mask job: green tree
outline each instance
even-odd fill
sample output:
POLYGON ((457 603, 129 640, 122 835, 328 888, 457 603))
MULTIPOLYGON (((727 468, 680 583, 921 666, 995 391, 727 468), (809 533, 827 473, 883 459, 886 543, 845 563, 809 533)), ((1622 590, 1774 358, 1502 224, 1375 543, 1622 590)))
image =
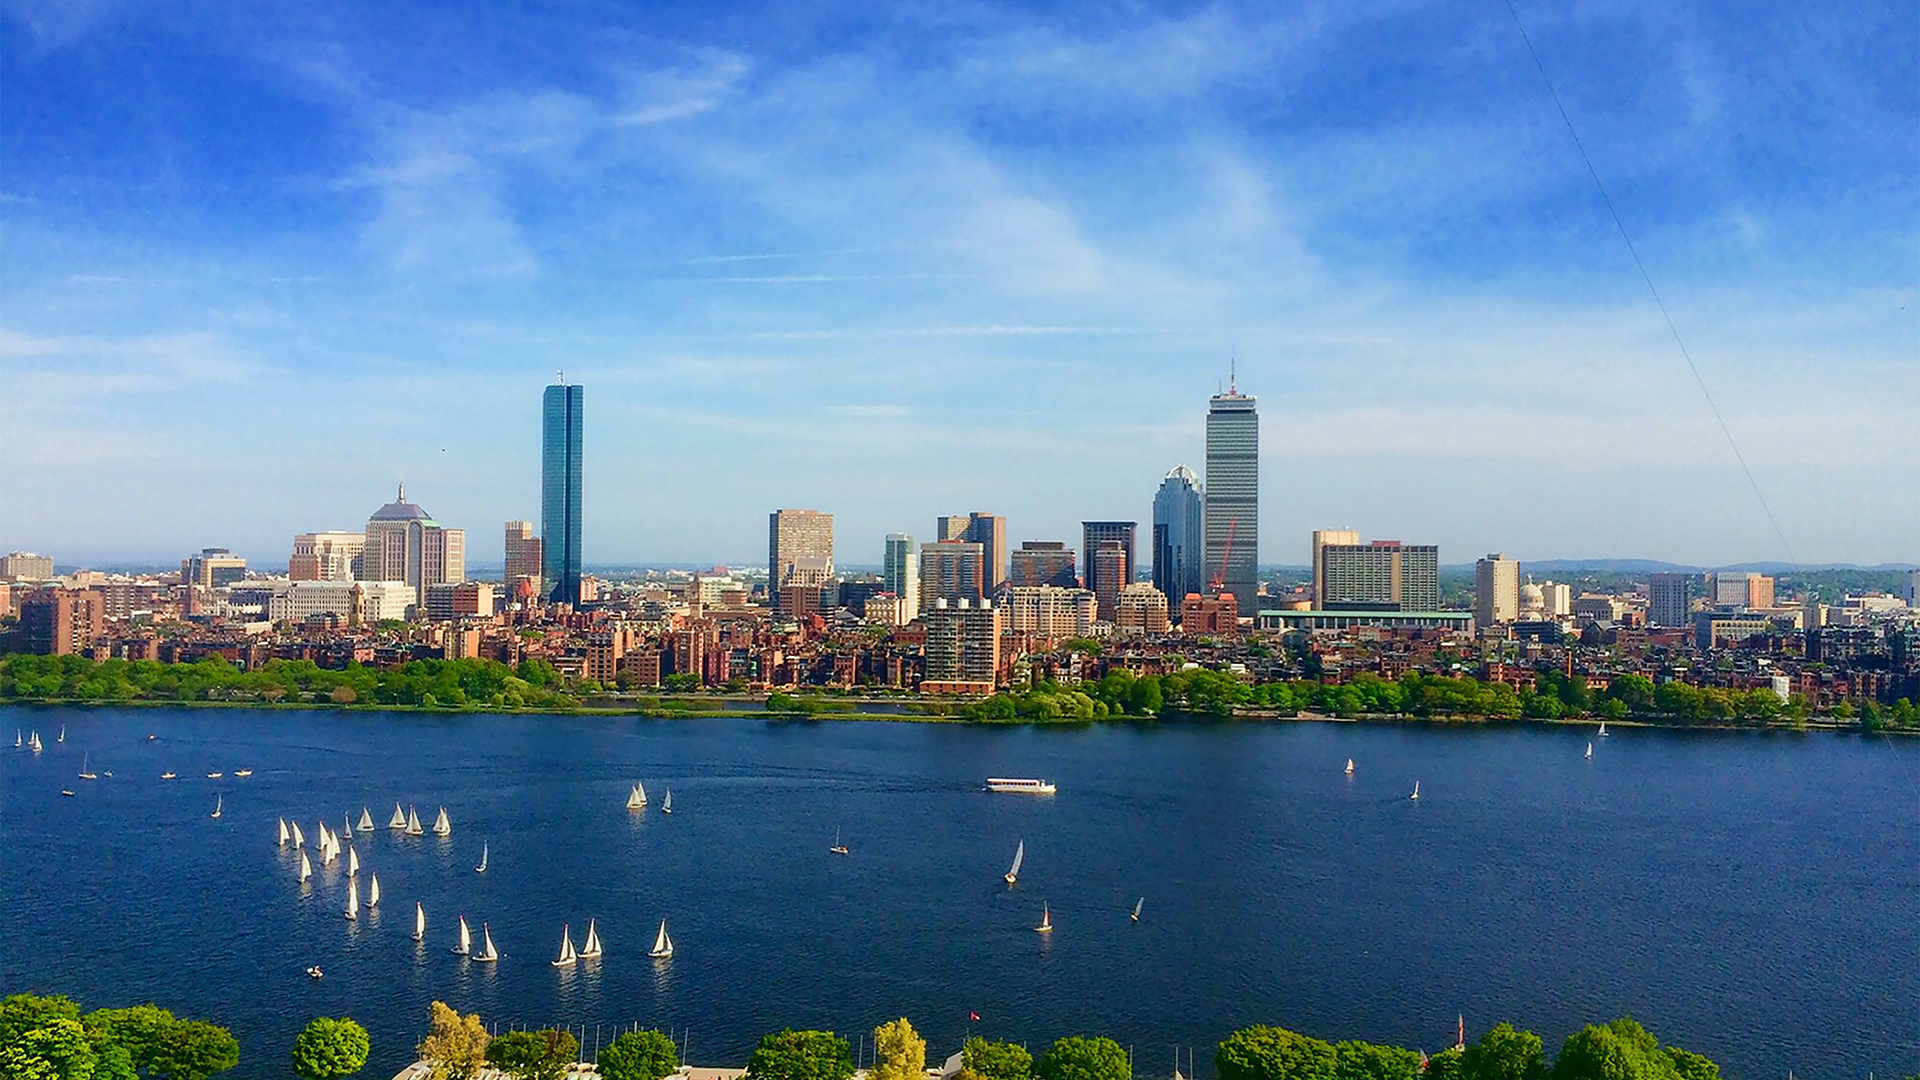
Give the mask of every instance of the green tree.
POLYGON ((853 1071, 849 1043, 829 1031, 786 1029, 763 1036, 749 1060, 747 1072, 757 1080, 850 1080, 853 1071))
POLYGON ((1126 1050, 1112 1039, 1101 1037, 1070 1036, 1057 1040, 1042 1057, 1034 1074, 1042 1080, 1131 1080, 1131 1067, 1126 1050))
POLYGON ((1336 1061, 1336 1076, 1341 1080, 1416 1080, 1420 1073, 1420 1055, 1414 1051, 1398 1047, 1357 1041, 1342 1041, 1334 1045, 1336 1061))
POLYGON ((97 1055, 80 1021, 65 1015, 49 1019, 45 1025, 19 1033, 0 1049, 0 1076, 37 1080, 94 1080, 97 1064, 97 1055))
POLYGON ((1590 1025, 1567 1038, 1550 1071, 1551 1080, 1673 1080, 1678 1075, 1673 1059, 1659 1050, 1657 1041, 1636 1022, 1622 1017, 1606 1025, 1590 1025))
MULTIPOLYGON (((132 1068, 142 1070, 151 1069, 161 1047, 163 1034, 178 1021, 169 1011, 150 1004, 122 1008, 100 1009, 87 1014, 83 1021, 102 1043, 123 1049, 132 1068)), ((103 1066, 107 1058, 103 1053, 103 1066)))
POLYGON ((1425 1080, 1461 1080, 1461 1073, 1463 1054, 1461 1048, 1451 1047, 1430 1057, 1425 1073, 1425 1080))
POLYGON ((1333 1080, 1337 1071, 1337 1054, 1331 1044, 1279 1027, 1256 1025, 1235 1032, 1219 1045, 1215 1058, 1216 1070, 1221 1080, 1333 1080))
POLYGON ((53 1021, 59 1019, 79 1020, 81 1015, 78 1004, 62 996, 42 996, 24 993, 11 995, 0 1000, 0 1046, 9 1045, 26 1032, 48 1026, 53 1021))
POLYGON ((624 1032, 600 1052, 598 1069, 603 1080, 659 1080, 673 1073, 678 1067, 677 1049, 671 1038, 656 1030, 624 1032))
POLYGON ((348 1018, 335 1019, 320 1017, 312 1020, 296 1038, 291 1051, 293 1072, 304 1080, 326 1080, 355 1074, 364 1067, 370 1051, 369 1037, 363 1026, 348 1018))
POLYGON ((1026 1048, 1016 1043, 992 1041, 973 1036, 964 1044, 962 1054, 962 1080, 1029 1080, 1033 1071, 1033 1061, 1026 1048))
POLYGON ((1502 1022, 1483 1034, 1477 1042, 1465 1050, 1461 1062, 1461 1080, 1545 1080, 1546 1064, 1541 1038, 1532 1033, 1515 1029, 1510 1023, 1502 1022))
POLYGON ((571 1063, 578 1058, 578 1042, 571 1034, 554 1029, 510 1032, 491 1039, 487 1047, 485 1057, 487 1063, 500 1069, 517 1080, 563 1080, 571 1063))
POLYGON ((430 1080, 470 1080, 486 1061, 486 1052, 490 1039, 478 1014, 462 1016, 443 1002, 435 1001, 430 1006, 430 1031, 416 1049, 417 1056, 430 1064, 430 1080))
POLYGON ((149 1070, 154 1077, 163 1077, 167 1080, 205 1080, 214 1074, 234 1067, 239 1062, 239 1043, 228 1029, 203 1021, 177 1020, 164 1030, 149 1070))
POLYGON ((874 1031, 875 1064, 870 1072, 871 1080, 923 1080, 926 1066, 926 1042, 905 1017, 879 1025, 874 1031))
POLYGON ((1662 1049, 1673 1063, 1676 1072, 1682 1080, 1719 1080, 1719 1069, 1716 1063, 1701 1055, 1676 1047, 1669 1046, 1662 1049))

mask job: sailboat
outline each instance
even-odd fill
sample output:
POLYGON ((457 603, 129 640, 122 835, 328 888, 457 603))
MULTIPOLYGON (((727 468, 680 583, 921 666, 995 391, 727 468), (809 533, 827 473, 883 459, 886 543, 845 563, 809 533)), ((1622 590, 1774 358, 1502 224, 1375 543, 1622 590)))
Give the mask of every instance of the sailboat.
POLYGON ((359 894, 357 879, 350 878, 348 899, 344 913, 344 917, 349 920, 357 920, 360 907, 359 894))
POLYGON ((483 842, 483 854, 479 864, 475 868, 476 873, 483 873, 487 870, 489 853, 487 844, 483 842))
POLYGON ((282 847, 286 846, 290 838, 286 820, 283 817, 278 820, 278 845, 282 847))
POLYGON ((306 853, 302 850, 301 857, 299 876, 298 880, 303 883, 307 881, 312 875, 312 866, 306 853))
POLYGON ((1600 737, 1608 737, 1609 734, 1606 729, 1606 724, 1604 720, 1599 724, 1598 735, 1600 737))
POLYGON ((472 959, 477 962, 497 962, 498 954, 490 935, 490 929, 483 921, 483 947, 481 952, 472 959))
POLYGON ((1420 787, 1419 782, 1417 779, 1410 797, 1411 800, 1416 801, 1420 798, 1420 787))
POLYGON ((417 901, 416 906, 415 928, 412 937, 416 942, 423 941, 426 926, 426 920, 423 905, 417 901))
POLYGON ((1024 859, 1024 839, 1019 842, 1009 871, 1003 877, 1009 887, 1015 885, 1024 859))
MULTIPOLYGON (((470 930, 462 914, 458 921, 458 944, 450 950, 457 955, 470 955, 471 949, 470 930)), ((416 927, 424 927, 424 914, 417 914, 416 927)))
POLYGON ((1043 904, 1043 919, 1041 923, 1034 928, 1037 933, 1048 934, 1054 930, 1050 917, 1050 908, 1043 904))
POLYGON ((1140 917, 1144 902, 1144 896, 1137 900, 1131 913, 1131 921, 1136 923, 1140 921, 1140 917))
POLYGON ((842 855, 849 855, 849 848, 841 842, 839 829, 836 828, 835 844, 829 849, 831 853, 842 855))
POLYGON ((577 960, 577 955, 570 937, 570 928, 563 923, 563 942, 557 959, 551 962, 554 967, 565 967, 573 965, 577 960))
POLYGON ((217 793, 216 800, 216 808, 209 816, 213 818, 220 818, 222 815, 222 796, 217 793))
POLYGON ((293 845, 297 848, 303 847, 305 841, 301 830, 297 822, 290 825, 293 845))
POLYGON ((240 778, 246 778, 252 776, 254 771, 249 768, 243 768, 234 771, 233 776, 240 778))
POLYGON ((636 782, 629 795, 625 804, 627 809, 636 810, 644 808, 648 802, 643 786, 640 782, 636 782))
POLYGON ((63 725, 57 737, 56 742, 62 744, 65 742, 65 726, 63 725))
POLYGON ((420 823, 417 812, 410 806, 404 831, 409 835, 416 836, 423 835, 424 831, 420 823))
POLYGON ((388 828, 396 830, 405 830, 408 826, 408 820, 399 803, 396 803, 394 812, 388 823, 388 828))
POLYGON ((344 835, 350 836, 354 834, 354 828, 349 815, 343 814, 343 820, 344 828, 342 834, 336 834, 336 842, 338 842, 338 835, 344 835))
POLYGON ((20 730, 16 728, 16 740, 14 744, 16 749, 22 748, 23 744, 23 738, 20 730))
POLYGON ((583 946, 578 954, 579 958, 583 960, 599 958, 602 954, 602 946, 597 934, 596 922, 590 918, 589 930, 583 946))
POLYGON ((83 766, 77 777, 86 780, 94 780, 98 779, 97 775, 90 771, 88 767, 88 755, 83 751, 83 766))
POLYGON ((663 797, 662 812, 668 814, 672 814, 671 797, 671 790, 667 789, 663 797))
POLYGON ((664 918, 661 923, 653 946, 648 955, 655 959, 668 959, 674 954, 674 946, 668 934, 664 918))
POLYGON ((161 780, 171 780, 176 778, 177 774, 171 771, 161 773, 161 780))
POLYGON ((322 826, 323 834, 320 847, 321 853, 321 860, 323 865, 332 865, 337 855, 337 850, 331 842, 330 837, 324 833, 324 826, 322 826))
POLYGON ((350 877, 357 875, 359 868, 359 862, 356 849, 348 849, 347 853, 348 857, 348 872, 350 877))
POLYGON ((369 890, 366 905, 370 910, 379 904, 380 892, 377 874, 371 874, 370 879, 369 890))
POLYGON ((357 825, 358 831, 365 832, 371 832, 374 828, 374 822, 368 809, 363 806, 363 811, 357 825))
POLYGON ((224 773, 218 770, 210 771, 205 775, 210 779, 218 779, 223 777, 224 773))
POLYGON ((1593 756, 1593 746, 1591 740, 1586 744, 1585 753, 1585 758, 1590 760, 1593 756))
POLYGON ((40 738, 35 730, 30 736, 28 743, 28 747, 32 752, 37 753, 41 752, 43 748, 40 738))
POLYGON ((1345 774, 1349 776, 1354 775, 1355 767, 1353 759, 1349 758, 1346 763, 1345 770, 1345 774))
POLYGON ((449 836, 451 831, 451 823, 445 810, 442 806, 431 829, 437 835, 443 837, 449 836))

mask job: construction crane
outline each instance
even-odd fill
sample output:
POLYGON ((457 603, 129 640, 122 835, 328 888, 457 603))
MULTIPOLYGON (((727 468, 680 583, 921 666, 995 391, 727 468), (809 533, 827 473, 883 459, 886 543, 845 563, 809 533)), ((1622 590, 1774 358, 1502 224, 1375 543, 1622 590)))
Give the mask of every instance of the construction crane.
POLYGON ((1224 591, 1228 565, 1232 547, 1234 530, 1237 523, 1237 518, 1230 518, 1223 545, 1223 552, 1219 570, 1211 580, 1209 590, 1213 594, 1217 595, 1224 591))

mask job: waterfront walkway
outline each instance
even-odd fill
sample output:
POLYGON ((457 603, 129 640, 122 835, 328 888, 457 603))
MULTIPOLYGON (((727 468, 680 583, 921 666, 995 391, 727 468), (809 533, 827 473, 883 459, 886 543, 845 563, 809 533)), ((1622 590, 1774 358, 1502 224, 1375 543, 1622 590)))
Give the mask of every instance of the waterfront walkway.
MULTIPOLYGON (((694 1067, 682 1065, 668 1080, 738 1080, 745 1075, 745 1068, 694 1067)), ((425 1061, 418 1061, 397 1072, 392 1080, 426 1080, 431 1071, 431 1064, 425 1061)), ((600 1080, 596 1065, 592 1063, 577 1062, 570 1065, 564 1080, 600 1080)), ((491 1067, 481 1067, 472 1080, 511 1080, 510 1076, 502 1071, 491 1067)))

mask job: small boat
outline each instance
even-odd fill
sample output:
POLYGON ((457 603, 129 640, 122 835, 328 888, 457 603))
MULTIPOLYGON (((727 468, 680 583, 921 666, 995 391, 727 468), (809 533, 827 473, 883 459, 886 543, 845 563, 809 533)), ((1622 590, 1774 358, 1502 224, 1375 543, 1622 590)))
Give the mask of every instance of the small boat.
POLYGON ((380 891, 377 874, 371 874, 368 895, 366 903, 367 908, 371 909, 378 905, 380 897, 380 891))
POLYGON ((1586 744, 1585 753, 1585 758, 1590 760, 1593 756, 1593 746, 1591 740, 1586 744))
POLYGON ((1410 797, 1410 800, 1417 801, 1420 797, 1420 787, 1419 782, 1417 779, 1410 797))
POLYGON ((849 855, 849 848, 841 842, 840 831, 836 829, 835 844, 829 849, 831 853, 842 855, 849 855))
POLYGON ((655 959, 668 959, 674 954, 674 946, 668 934, 664 918, 661 923, 653 946, 648 955, 655 959))
POLYGON ((1002 778, 988 777, 985 782, 987 791, 1047 795, 1056 794, 1057 785, 1043 779, 1015 778, 1002 778))
POLYGON ((400 805, 396 802, 395 810, 388 823, 389 828, 395 830, 406 830, 408 826, 408 819, 400 805))
POLYGON ((147 737, 147 741, 152 742, 157 739, 157 735, 151 732, 147 737))
POLYGON ((1346 763, 1345 770, 1345 774, 1349 776, 1353 775, 1355 770, 1355 765, 1353 759, 1349 758, 1346 763))
POLYGON ((28 747, 32 752, 37 753, 42 752, 43 747, 39 736, 36 732, 31 733, 28 743, 28 747))
POLYGON ((343 824, 345 826, 341 834, 335 834, 335 842, 338 843, 338 836, 343 835, 350 836, 354 834, 354 829, 350 817, 347 815, 343 814, 343 824))
POLYGON ((551 962, 552 966, 559 967, 571 966, 576 963, 578 958, 570 937, 570 928, 563 923, 563 942, 557 959, 551 962))
POLYGON ((627 809, 636 810, 644 808, 648 802, 643 786, 640 782, 636 782, 629 795, 625 804, 627 809))
POLYGON ((330 865, 335 861, 338 851, 324 836, 320 848, 321 860, 323 865, 330 865))
POLYGON ((349 878, 349 891, 347 903, 344 913, 344 917, 349 920, 357 920, 360 907, 359 894, 357 879, 349 878))
MULTIPOLYGON (((458 944, 449 951, 459 955, 469 955, 471 951, 470 930, 462 914, 458 921, 458 944)), ((424 915, 417 915, 416 927, 424 927, 424 915)))
POLYGON ((300 858, 300 867, 298 881, 305 883, 312 875, 312 867, 307 854, 302 850, 300 858))
POLYGON ((82 769, 78 774, 79 778, 85 780, 95 780, 99 777, 88 769, 88 755, 83 751, 83 764, 82 769))
POLYGON ((57 737, 56 742, 62 744, 65 742, 65 726, 63 725, 57 737))
POLYGON ((300 848, 304 846, 305 840, 304 836, 297 822, 290 824, 290 830, 293 844, 296 848, 300 848))
POLYGON ((426 927, 426 920, 423 905, 416 901, 416 915, 412 939, 418 942, 423 940, 426 927))
POLYGON ((437 835, 443 837, 449 836, 451 832, 451 823, 445 810, 442 806, 431 829, 437 835))
POLYGON ((424 830, 421 825, 416 811, 410 807, 405 828, 406 835, 418 836, 424 834, 424 830))
POLYGON ((253 775, 253 770, 249 769, 241 769, 234 771, 233 775, 237 778, 246 778, 253 775))
POLYGON ((480 873, 484 873, 488 867, 488 860, 489 852, 488 845, 483 842, 483 853, 482 858, 479 863, 475 868, 475 872, 480 873))
POLYGON ((74 797, 76 793, 74 791, 67 789, 62 789, 61 794, 66 797, 74 797))
POLYGON ((1599 737, 1608 737, 1609 733, 1606 729, 1606 724, 1604 720, 1600 724, 1597 733, 1599 737))
POLYGON ((161 774, 160 779, 164 780, 171 780, 177 778, 177 774, 173 772, 169 771, 161 774))
POLYGON ((490 929, 483 921, 483 947, 481 952, 472 958, 477 962, 497 962, 498 954, 490 935, 490 929))
POLYGON ((348 871, 350 878, 357 875, 360 866, 356 849, 347 849, 348 863, 348 871))
POLYGON ((357 825, 358 831, 365 832, 371 832, 374 828, 374 822, 368 809, 363 806, 363 811, 357 825))
POLYGON ((16 729, 16 740, 14 745, 16 749, 22 748, 24 744, 20 729, 16 729))
POLYGON ((1131 921, 1136 923, 1140 921, 1140 917, 1144 902, 1144 897, 1140 897, 1136 902, 1131 913, 1131 921))
POLYGON ((583 960, 599 958, 602 954, 602 946, 597 934, 597 927, 594 920, 590 919, 589 930, 583 946, 578 954, 579 958, 583 960))
POLYGON ((1006 883, 1010 887, 1016 884, 1024 857, 1024 840, 1020 840, 1009 870, 1003 876, 1006 883))
POLYGON ((214 779, 222 778, 224 774, 222 771, 211 771, 206 774, 207 778, 214 779))
POLYGON ((114 774, 110 769, 102 774, 105 778, 112 778, 114 774))
POLYGON ((278 845, 284 847, 290 841, 290 836, 285 818, 278 819, 278 845))
POLYGON ((1034 928, 1036 932, 1044 934, 1049 934, 1054 930, 1050 917, 1050 908, 1043 904, 1043 918, 1041 923, 1034 928))
POLYGON ((310 966, 306 969, 306 974, 311 978, 316 980, 323 977, 323 971, 318 965, 310 966))
POLYGON ((223 805, 222 796, 217 793, 216 800, 216 807, 209 817, 217 819, 222 816, 223 805))
POLYGON ((667 789, 663 797, 662 812, 668 814, 672 814, 671 794, 671 790, 667 789))

